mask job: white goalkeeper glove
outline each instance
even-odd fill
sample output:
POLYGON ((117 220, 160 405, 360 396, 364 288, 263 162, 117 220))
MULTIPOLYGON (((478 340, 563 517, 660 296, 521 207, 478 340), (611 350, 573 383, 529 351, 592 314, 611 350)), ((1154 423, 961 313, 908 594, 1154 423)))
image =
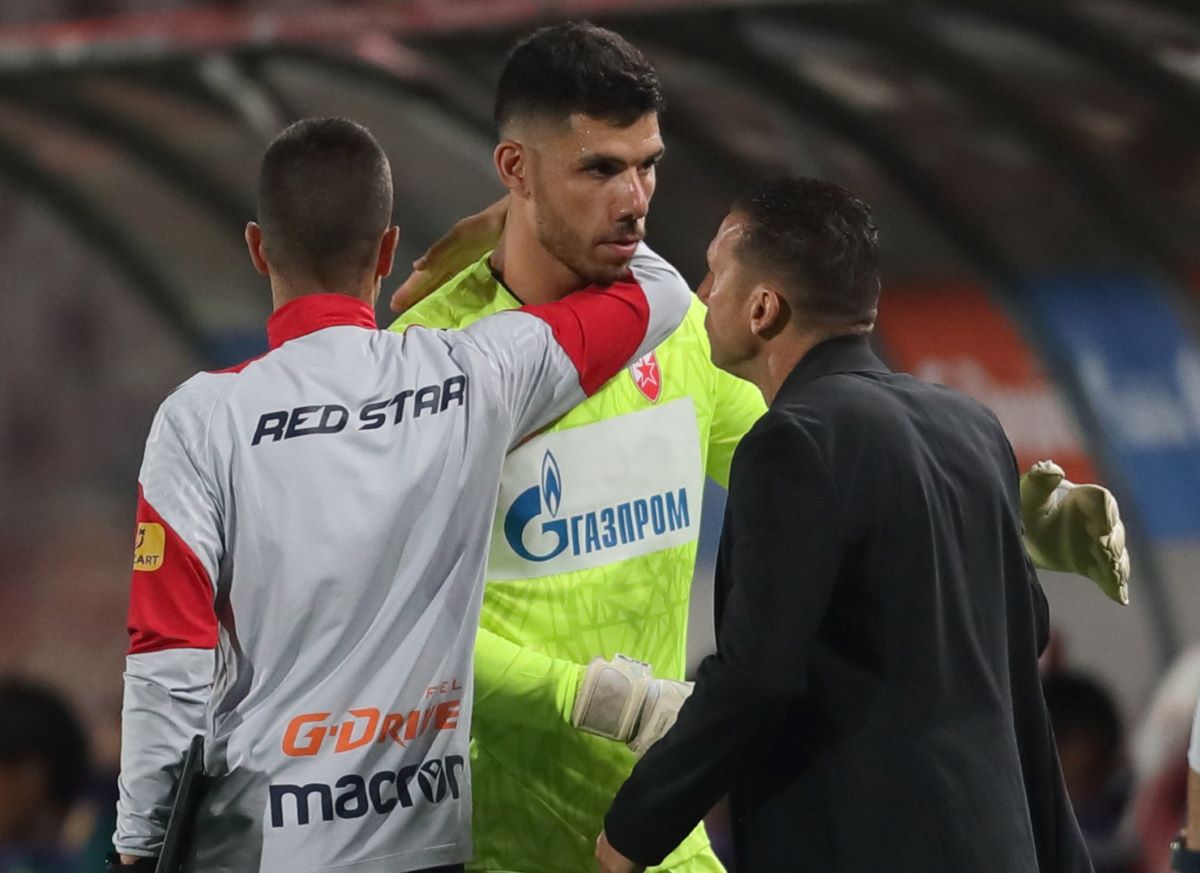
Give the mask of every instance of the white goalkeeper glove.
POLYGON ((1036 565, 1044 569, 1080 574, 1094 581, 1107 597, 1123 605, 1129 603, 1128 586, 1130 563, 1125 541, 1125 531, 1116 500, 1108 489, 1092 484, 1077 485, 1065 479, 1064 470, 1052 461, 1040 461, 1019 482, 1026 549, 1036 565))
POLYGON ((674 725, 679 709, 692 691, 693 683, 654 678, 650 665, 617 653, 611 661, 598 657, 590 662, 576 697, 571 716, 572 726, 584 731, 626 743, 639 758, 674 725))

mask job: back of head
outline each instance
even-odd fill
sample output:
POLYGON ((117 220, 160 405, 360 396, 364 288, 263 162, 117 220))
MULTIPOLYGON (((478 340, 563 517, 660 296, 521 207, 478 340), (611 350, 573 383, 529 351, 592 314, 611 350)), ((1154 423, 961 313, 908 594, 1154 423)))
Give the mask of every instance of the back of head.
MULTIPOLYGON (((13 677, 0 677, 0 767, 32 765, 41 771, 44 793, 43 797, 7 798, 3 800, 30 804, 45 803, 65 812, 88 777, 88 748, 83 728, 69 706, 54 692, 36 683, 13 677)), ((14 835, 0 834, 0 838, 12 839, 14 835)))
POLYGON ((287 276, 317 278, 328 284, 348 283, 374 266, 382 236, 390 224, 392 209, 392 181, 388 159, 368 129, 345 119, 315 118, 294 123, 272 141, 261 163, 258 192, 258 222, 262 229, 264 249, 271 268, 287 276))
POLYGON ((867 206, 843 188, 822 180, 788 177, 762 183, 735 202, 731 211, 746 218, 744 233, 735 253, 751 277, 773 280, 805 326, 832 333, 870 332, 875 322, 880 288, 877 230, 867 206))
POLYGON ((636 48, 616 33, 587 22, 569 22, 540 28, 520 41, 511 49, 503 68, 497 89, 494 113, 496 123, 502 136, 514 121, 530 119, 565 121, 574 113, 582 113, 624 128, 651 112, 660 112, 665 104, 657 74, 648 59, 636 48))

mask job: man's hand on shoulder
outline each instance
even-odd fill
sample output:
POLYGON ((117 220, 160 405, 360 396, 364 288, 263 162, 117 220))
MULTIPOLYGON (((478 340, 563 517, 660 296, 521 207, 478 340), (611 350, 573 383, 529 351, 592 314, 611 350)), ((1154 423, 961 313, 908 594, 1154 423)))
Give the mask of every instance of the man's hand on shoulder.
POLYGON ((581 730, 626 743, 639 758, 674 725, 679 710, 692 691, 693 683, 654 677, 648 664, 617 653, 611 661, 598 657, 591 660, 576 696, 571 716, 572 725, 581 730))
POLYGON ((483 253, 496 246, 505 225, 509 201, 507 196, 481 211, 461 219, 413 263, 413 270, 392 296, 389 305, 394 313, 401 314, 428 296, 447 281, 480 258, 483 253))
POLYGON ((647 868, 632 861, 613 848, 608 841, 605 833, 601 832, 597 840, 595 855, 601 873, 641 873, 647 868))
POLYGON ((1044 569, 1074 573, 1088 577, 1111 599, 1125 606, 1129 603, 1128 585, 1130 562, 1125 540, 1125 531, 1117 502, 1109 490, 1094 484, 1077 485, 1065 479, 1064 470, 1052 461, 1043 461, 1034 465, 1020 481, 1021 510, 1025 531, 1025 545, 1035 564, 1044 569))

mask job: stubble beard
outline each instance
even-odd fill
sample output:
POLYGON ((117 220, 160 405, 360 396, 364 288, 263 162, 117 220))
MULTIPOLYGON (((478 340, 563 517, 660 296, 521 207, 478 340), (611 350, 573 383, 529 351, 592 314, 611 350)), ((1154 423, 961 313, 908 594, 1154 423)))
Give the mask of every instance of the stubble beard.
POLYGON ((536 238, 545 250, 579 277, 581 287, 588 285, 609 286, 624 276, 629 268, 629 261, 616 265, 589 262, 587 255, 593 247, 590 242, 582 239, 568 220, 547 205, 547 201, 543 198, 537 207, 535 225, 536 238))
POLYGON ((743 369, 742 365, 748 360, 750 356, 745 349, 741 348, 735 343, 731 343, 726 335, 713 329, 712 313, 706 313, 704 326, 709 342, 711 363, 718 368, 735 375, 740 375, 743 369))

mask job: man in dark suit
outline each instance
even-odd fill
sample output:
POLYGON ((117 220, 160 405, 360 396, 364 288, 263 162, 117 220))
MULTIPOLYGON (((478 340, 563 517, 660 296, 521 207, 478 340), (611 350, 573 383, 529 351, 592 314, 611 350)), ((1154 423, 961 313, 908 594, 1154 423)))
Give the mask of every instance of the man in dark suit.
POLYGON ((1019 873, 1092 870, 1065 792, 1037 672, 1037 658, 1048 636, 1048 607, 1022 543, 1017 466, 1000 424, 987 409, 958 393, 889 371, 867 346, 879 295, 876 231, 866 206, 836 185, 792 178, 769 183, 734 206, 709 248, 710 274, 698 292, 709 306, 706 323, 716 364, 757 384, 771 408, 743 440, 734 458, 717 577, 718 652, 702 663, 694 691, 669 733, 645 755, 615 798, 596 849, 603 871, 634 871, 659 862, 721 796, 729 792, 738 873, 880 873, 1019 873))

